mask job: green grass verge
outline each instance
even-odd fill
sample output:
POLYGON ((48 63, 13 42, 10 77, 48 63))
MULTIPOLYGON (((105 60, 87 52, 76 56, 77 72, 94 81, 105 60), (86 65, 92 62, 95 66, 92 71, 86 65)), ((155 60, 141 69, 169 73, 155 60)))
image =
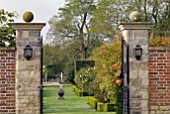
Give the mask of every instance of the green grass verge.
POLYGON ((87 103, 87 101, 88 97, 80 97, 76 95, 75 94, 72 90, 71 86, 63 86, 65 93, 64 98, 65 96, 65 100, 58 100, 58 93, 59 87, 57 86, 50 86, 48 87, 44 87, 43 90, 43 114, 117 114, 114 112, 96 112, 96 110, 90 107, 87 103))

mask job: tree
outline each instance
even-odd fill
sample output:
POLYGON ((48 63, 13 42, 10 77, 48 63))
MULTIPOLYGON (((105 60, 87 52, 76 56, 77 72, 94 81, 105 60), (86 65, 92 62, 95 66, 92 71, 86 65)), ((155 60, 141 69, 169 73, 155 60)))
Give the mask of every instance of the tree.
POLYGON ((136 10, 140 12, 142 19, 141 17, 141 21, 148 22, 153 22, 155 25, 152 31, 152 32, 154 35, 154 37, 165 37, 170 35, 170 30, 169 32, 170 28, 170 1, 168 0, 132 0, 129 5, 132 6, 128 8, 128 11, 136 10))
MULTIPOLYGON (((60 69, 63 73, 64 71, 65 76, 67 79, 67 80, 72 82, 73 84, 74 82, 74 72, 73 74, 74 68, 74 61, 78 58, 79 58, 78 50, 77 52, 74 50, 76 45, 73 43, 72 45, 69 41, 69 45, 67 45, 67 43, 62 45, 62 44, 49 45, 47 44, 43 46, 44 51, 43 55, 44 65, 48 66, 53 66, 60 67, 55 69, 60 69)), ((55 74, 56 72, 58 70, 55 70, 55 74)), ((49 67, 51 68, 53 67, 49 67)), ((51 72, 50 70, 49 72, 51 72)), ((54 75, 54 72, 53 73, 54 75)))
POLYGON ((93 18, 91 21, 92 26, 91 30, 96 34, 97 34, 101 37, 106 37, 111 38, 118 32, 117 25, 120 22, 128 22, 130 21, 128 17, 131 12, 134 11, 138 11, 141 15, 141 21, 146 22, 151 22, 155 23, 155 27, 152 32, 157 36, 168 36, 170 32, 169 33, 170 27, 170 2, 167 0, 122 0, 99 0, 97 9, 93 14, 94 17, 93 18))
POLYGON ((91 22, 91 28, 90 28, 92 33, 98 36, 103 39, 106 38, 111 39, 115 36, 118 31, 117 30, 117 25, 119 21, 125 21, 124 15, 122 7, 124 7, 125 6, 121 5, 125 3, 121 0, 99 0, 97 8, 94 12, 93 15, 93 17, 90 22, 91 22))
MULTIPOLYGON (((55 58, 55 63, 62 62, 65 64, 67 63, 72 64, 74 59, 75 60, 80 58, 84 59, 91 54, 91 51, 97 46, 101 44, 106 41, 110 41, 116 38, 119 31, 116 25, 120 22, 130 22, 129 17, 128 19, 130 13, 135 10, 141 14, 141 22, 152 22, 156 24, 152 32, 156 36, 165 36, 169 35, 170 25, 170 17, 169 19, 170 13, 170 6, 169 0, 111 0, 65 0, 66 2, 65 6, 59 9, 60 11, 58 15, 53 17, 49 20, 50 28, 46 38, 51 39, 52 43, 50 46, 53 46, 54 50, 52 53, 59 53, 54 56, 53 61, 55 58)), ((49 55, 52 57, 50 54, 46 54, 47 61, 50 58, 49 55)), ((48 63, 50 62, 45 62, 48 63)))
POLYGON ((88 21, 92 13, 95 9, 96 2, 93 0, 66 0, 67 4, 62 8, 58 9, 60 10, 59 16, 54 17, 52 21, 51 19, 51 24, 56 25, 60 25, 58 26, 52 26, 53 30, 57 30, 55 31, 50 31, 49 33, 57 36, 59 36, 54 38, 61 39, 61 38, 66 41, 70 41, 70 39, 76 42, 77 46, 78 47, 81 54, 81 58, 84 59, 87 57, 87 51, 90 45, 91 41, 90 36, 90 32, 89 28, 88 21), (59 33, 59 35, 57 34, 54 33, 59 33), (57 27, 59 28, 56 28, 57 27), (51 32, 53 33, 50 33, 51 32))
POLYGON ((15 31, 10 24, 7 24, 15 21, 14 20, 13 18, 16 17, 16 13, 12 12, 5 11, 4 9, 0 9, 0 44, 1 46, 5 46, 5 42, 9 44, 9 46, 15 46, 15 31))
POLYGON ((170 1, 168 0, 152 0, 154 1, 150 2, 151 8, 152 6, 151 14, 155 24, 154 31, 153 30, 155 37, 163 37, 170 36, 170 1))
POLYGON ((91 43, 97 40, 100 41, 106 38, 112 39, 118 32, 117 25, 120 22, 129 22, 129 18, 128 17, 131 12, 135 10, 141 13, 141 21, 146 22, 150 21, 151 22, 155 23, 155 28, 153 29, 154 33, 157 33, 157 36, 168 36, 169 34, 170 22, 170 4, 169 0, 128 0, 130 1, 124 0, 66 0, 67 4, 62 8, 60 8, 60 12, 58 16, 53 17, 49 22, 53 30, 48 31, 51 35, 50 38, 54 37, 52 35, 56 36, 55 39, 58 39, 57 42, 61 42, 61 41, 70 39, 69 43, 72 39, 76 39, 76 45, 81 45, 79 48, 82 58, 85 58, 85 54, 87 57, 87 50, 90 47, 91 43), (162 31, 160 32, 157 31, 162 31))
POLYGON ((51 46, 47 44, 43 46, 43 59, 44 63, 42 64, 47 65, 55 64, 57 60, 58 62, 59 59, 59 55, 58 57, 59 52, 58 51, 60 47, 58 46, 51 46))

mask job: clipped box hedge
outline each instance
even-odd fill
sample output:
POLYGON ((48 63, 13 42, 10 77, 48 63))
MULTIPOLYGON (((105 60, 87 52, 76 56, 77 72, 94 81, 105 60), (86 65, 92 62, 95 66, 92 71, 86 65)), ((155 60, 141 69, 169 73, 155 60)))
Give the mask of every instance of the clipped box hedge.
POLYGON ((78 89, 75 90, 76 95, 81 96, 82 96, 82 90, 78 89))
POLYGON ((77 87, 74 85, 72 86, 72 90, 74 93, 77 87))
POLYGON ((94 97, 93 96, 89 96, 88 99, 88 104, 92 106, 93 108, 97 109, 97 104, 98 100, 94 97))
POLYGON ((111 103, 104 103, 103 106, 103 111, 106 112, 115 111, 115 104, 111 103))
POLYGON ((72 91, 78 96, 88 96, 88 93, 83 91, 75 86, 74 84, 72 87, 72 91))
POLYGON ((97 102, 97 111, 100 111, 98 112, 103 111, 103 104, 105 103, 101 102, 97 102))
POLYGON ((97 111, 104 112, 110 112, 117 111, 115 109, 116 107, 114 103, 109 103, 97 102, 97 111))
POLYGON ((79 60, 75 61, 75 70, 78 71, 82 68, 90 67, 91 68, 95 66, 95 61, 93 60, 79 60))
POLYGON ((91 96, 89 97, 88 98, 88 104, 90 105, 98 111, 101 112, 116 112, 116 107, 118 107, 114 104, 116 103, 108 103, 98 102, 98 100, 92 96, 91 96))

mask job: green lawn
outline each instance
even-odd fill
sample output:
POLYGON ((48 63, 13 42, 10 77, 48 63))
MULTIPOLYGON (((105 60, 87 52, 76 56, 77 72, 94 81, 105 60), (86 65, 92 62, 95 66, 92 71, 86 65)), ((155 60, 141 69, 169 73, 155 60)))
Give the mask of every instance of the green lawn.
POLYGON ((58 100, 58 91, 59 87, 55 86, 51 86, 49 87, 44 87, 43 90, 43 114, 116 114, 113 112, 97 112, 87 104, 87 97, 79 97, 74 94, 71 90, 71 86, 65 86, 63 87, 65 91, 65 96, 64 94, 65 100, 58 100))

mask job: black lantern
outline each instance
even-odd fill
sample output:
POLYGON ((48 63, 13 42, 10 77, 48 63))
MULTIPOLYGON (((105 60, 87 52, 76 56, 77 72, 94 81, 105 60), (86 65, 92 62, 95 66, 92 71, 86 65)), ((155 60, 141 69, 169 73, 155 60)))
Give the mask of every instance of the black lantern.
POLYGON ((33 51, 30 45, 28 43, 24 49, 24 57, 28 60, 30 60, 32 56, 32 51, 33 51))
POLYGON ((137 60, 141 60, 142 52, 143 51, 140 45, 136 45, 136 47, 134 49, 134 55, 136 59, 137 60))

